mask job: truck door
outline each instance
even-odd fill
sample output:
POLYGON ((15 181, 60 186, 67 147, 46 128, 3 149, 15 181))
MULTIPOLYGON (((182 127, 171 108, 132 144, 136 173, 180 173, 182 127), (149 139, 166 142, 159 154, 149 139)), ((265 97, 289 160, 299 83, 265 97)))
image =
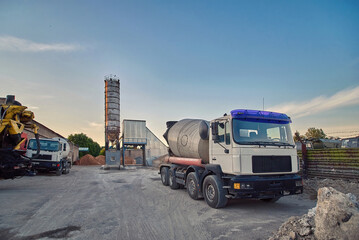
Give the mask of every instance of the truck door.
POLYGON ((231 134, 231 130, 230 121, 228 120, 222 120, 217 122, 219 122, 218 128, 219 142, 215 144, 212 140, 210 144, 212 145, 211 151, 210 162, 213 164, 217 164, 221 165, 222 171, 225 173, 229 173, 229 174, 233 172, 232 165, 232 161, 231 134), (230 152, 229 153, 225 153, 225 149, 226 149, 230 152))

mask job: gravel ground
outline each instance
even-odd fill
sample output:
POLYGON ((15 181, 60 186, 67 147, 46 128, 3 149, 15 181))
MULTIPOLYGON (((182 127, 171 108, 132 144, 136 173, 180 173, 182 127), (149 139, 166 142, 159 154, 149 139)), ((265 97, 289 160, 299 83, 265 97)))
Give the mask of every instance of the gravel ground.
POLYGON ((156 169, 140 167, 123 170, 102 170, 97 166, 74 166, 69 175, 56 176, 51 174, 46 174, 18 179, 0 181, 0 239, 26 240, 41 239, 187 239, 268 239, 287 218, 304 214, 311 208, 315 206, 316 202, 309 199, 308 195, 287 196, 274 203, 266 203, 256 200, 231 200, 225 209, 212 209, 203 200, 195 201, 188 196, 185 189, 173 190, 162 185, 156 169))

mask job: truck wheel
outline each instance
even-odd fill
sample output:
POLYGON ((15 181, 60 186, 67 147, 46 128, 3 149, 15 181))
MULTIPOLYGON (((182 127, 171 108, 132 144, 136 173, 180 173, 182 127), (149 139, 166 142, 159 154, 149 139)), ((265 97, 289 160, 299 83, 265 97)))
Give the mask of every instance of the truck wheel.
POLYGON ((281 197, 277 197, 273 198, 261 199, 259 199, 265 202, 272 203, 273 203, 279 200, 281 197))
POLYGON ((56 172, 56 175, 59 176, 62 174, 62 169, 58 169, 56 172))
POLYGON ((199 193, 198 182, 199 182, 197 177, 195 173, 196 172, 192 172, 187 175, 186 182, 187 192, 191 198, 195 200, 199 200, 201 198, 199 193))
POLYGON ((161 180, 164 186, 168 186, 169 184, 169 180, 168 167, 162 167, 161 172, 161 180))
POLYGON ((210 207, 215 208, 220 208, 225 207, 228 201, 228 200, 225 196, 226 192, 223 188, 223 185, 216 175, 209 175, 204 179, 203 188, 203 193, 205 200, 210 207))
POLYGON ((171 189, 177 189, 179 188, 179 184, 176 182, 176 178, 174 172, 175 171, 170 169, 168 173, 169 173, 169 185, 171 189))
POLYGON ((69 174, 70 170, 69 168, 69 164, 67 164, 65 168, 65 170, 64 168, 62 173, 65 174, 69 174))

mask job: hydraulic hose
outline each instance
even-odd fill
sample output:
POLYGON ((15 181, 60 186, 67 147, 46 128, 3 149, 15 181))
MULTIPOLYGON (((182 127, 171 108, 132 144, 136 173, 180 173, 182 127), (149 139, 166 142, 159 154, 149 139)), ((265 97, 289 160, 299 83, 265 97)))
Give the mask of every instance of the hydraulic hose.
POLYGON ((37 146, 37 150, 36 154, 31 157, 31 159, 34 159, 38 157, 40 153, 40 145, 39 134, 37 133, 35 133, 36 144, 37 146))

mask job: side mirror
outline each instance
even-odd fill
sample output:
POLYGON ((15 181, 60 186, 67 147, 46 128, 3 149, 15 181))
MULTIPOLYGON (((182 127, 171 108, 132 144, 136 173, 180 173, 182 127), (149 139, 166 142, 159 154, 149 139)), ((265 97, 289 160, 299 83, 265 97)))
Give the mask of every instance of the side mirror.
POLYGON ((220 123, 216 122, 212 122, 211 124, 212 136, 212 140, 216 143, 217 143, 219 139, 218 134, 218 124, 220 123))

